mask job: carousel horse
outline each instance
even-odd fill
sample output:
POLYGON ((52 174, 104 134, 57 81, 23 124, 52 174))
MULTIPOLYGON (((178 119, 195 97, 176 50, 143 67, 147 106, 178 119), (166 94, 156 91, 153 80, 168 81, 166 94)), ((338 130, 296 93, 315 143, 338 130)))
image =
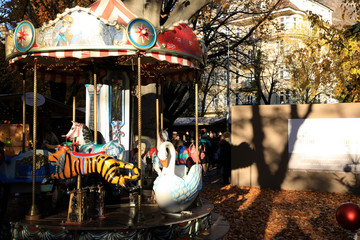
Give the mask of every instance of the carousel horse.
POLYGON ((159 133, 159 137, 161 142, 162 143, 166 141, 170 141, 167 130, 165 129, 161 129, 159 133))
MULTIPOLYGON (((191 168, 193 161, 188 161, 189 157, 190 157, 189 153, 189 149, 182 145, 177 149, 175 149, 176 159, 175 174, 179 176, 179 177, 183 177, 184 176, 184 172, 186 172, 191 168)), ((167 140, 169 143, 168 133, 166 129, 162 129, 159 133, 159 137, 160 141, 159 141, 157 149, 152 149, 150 151, 148 155, 148 157, 153 160, 152 161, 153 169, 158 173, 156 174, 160 175, 161 170, 161 165, 157 155, 157 151, 162 143, 166 142, 167 140)))
POLYGON ((116 158, 119 160, 123 160, 125 149, 122 144, 118 141, 113 140, 108 142, 104 144, 96 144, 92 142, 92 135, 90 130, 85 124, 72 121, 73 125, 69 131, 66 135, 66 138, 71 140, 75 139, 75 140, 79 147, 79 152, 84 153, 96 153, 104 151, 108 155, 116 158))
POLYGON ((61 147, 58 151, 52 154, 48 158, 50 163, 54 164, 58 166, 58 172, 51 175, 49 179, 45 179, 43 180, 56 179, 67 179, 75 177, 79 175, 85 175, 93 173, 97 173, 101 175, 106 181, 112 184, 119 184, 123 187, 126 187, 126 182, 130 180, 134 180, 138 179, 139 175, 139 170, 132 164, 123 162, 116 159, 107 155, 103 152, 92 154, 87 154, 72 152, 67 146, 61 147), (127 176, 120 174, 122 173, 127 173, 127 176))
POLYGON ((200 165, 194 164, 186 175, 181 178, 175 174, 175 155, 176 155, 174 146, 169 142, 163 142, 158 149, 158 157, 162 166, 162 170, 158 169, 157 170, 160 174, 155 180, 153 188, 158 205, 163 211, 171 213, 180 212, 188 208, 198 195, 198 193, 202 187, 202 170, 200 165), (170 153, 170 160, 167 156, 167 149, 170 153))

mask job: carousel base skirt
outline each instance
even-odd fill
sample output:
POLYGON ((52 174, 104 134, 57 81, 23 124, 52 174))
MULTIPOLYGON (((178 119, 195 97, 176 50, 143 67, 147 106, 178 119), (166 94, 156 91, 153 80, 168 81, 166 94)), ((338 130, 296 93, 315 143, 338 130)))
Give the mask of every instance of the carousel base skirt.
POLYGON ((124 239, 207 239, 225 239, 229 228, 229 224, 224 217, 213 212, 213 205, 206 200, 202 199, 200 206, 195 206, 182 213, 176 214, 166 214, 161 211, 156 204, 142 204, 140 208, 137 206, 133 207, 128 204, 122 204, 107 206, 105 208, 105 213, 103 217, 94 217, 80 224, 69 223, 66 221, 67 213, 59 214, 36 220, 29 221, 27 220, 11 222, 11 229, 12 239, 55 239, 59 240, 78 239, 82 240, 99 239, 107 239, 111 240, 124 239))

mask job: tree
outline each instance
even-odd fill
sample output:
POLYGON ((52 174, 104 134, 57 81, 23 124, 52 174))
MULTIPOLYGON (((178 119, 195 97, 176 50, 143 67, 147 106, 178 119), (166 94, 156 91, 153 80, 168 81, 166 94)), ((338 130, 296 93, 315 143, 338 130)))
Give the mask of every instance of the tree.
POLYGON ((360 12, 360 1, 356 0, 342 0, 341 6, 342 10, 342 16, 344 19, 345 15, 347 15, 358 16, 360 12))
POLYGON ((191 21, 196 31, 199 35, 208 51, 207 62, 207 68, 205 71, 208 75, 202 78, 201 89, 201 111, 200 116, 203 116, 212 102, 214 102, 214 97, 218 96, 221 91, 227 88, 218 85, 220 74, 227 71, 227 57, 228 49, 230 52, 229 57, 230 65, 236 67, 230 67, 231 75, 236 76, 240 74, 235 68, 240 65, 248 65, 248 61, 242 62, 241 56, 249 57, 243 51, 247 41, 252 41, 255 32, 260 30, 265 22, 269 19, 272 12, 279 5, 280 1, 243 1, 240 3, 237 1, 215 1, 203 8, 199 14, 194 16, 191 21), (234 23, 239 19, 246 17, 251 18, 252 22, 244 32, 239 32, 234 23))
POLYGON ((329 50, 328 59, 333 60, 332 70, 333 72, 333 80, 335 83, 334 90, 335 98, 342 102, 355 102, 360 100, 360 91, 359 87, 360 73, 359 59, 360 57, 360 47, 358 27, 358 23, 352 26, 346 26, 341 29, 331 26, 324 22, 316 15, 311 15, 310 19, 314 27, 318 28, 320 33, 319 37, 323 43, 327 45, 329 50))
POLYGON ((333 97, 333 91, 332 91, 336 81, 333 69, 335 65, 334 56, 329 53, 329 46, 320 38, 321 32, 319 28, 310 26, 309 21, 305 18, 302 23, 298 24, 297 28, 292 30, 287 36, 283 38, 284 44, 291 46, 285 59, 285 63, 287 71, 290 76, 289 82, 290 88, 295 96, 294 103, 307 104, 311 103, 326 102, 333 97))
POLYGON ((321 94, 330 98, 332 95, 331 91, 334 84, 333 63, 328 57, 323 54, 318 44, 312 44, 293 51, 293 53, 287 56, 286 63, 290 70, 291 77, 290 80, 291 88, 294 92, 296 97, 296 103, 305 104, 316 103, 320 101, 321 94))
POLYGON ((281 57, 284 53, 276 47, 281 40, 278 36, 277 33, 281 28, 277 22, 269 19, 270 20, 265 22, 254 31, 252 36, 246 40, 240 49, 240 57, 236 59, 238 64, 245 73, 250 73, 251 77, 240 75, 251 82, 240 89, 241 92, 247 92, 255 96, 255 104, 258 105, 262 103, 267 104, 271 104, 271 100, 274 93, 278 91, 281 87, 279 84, 279 65, 282 61, 281 57))

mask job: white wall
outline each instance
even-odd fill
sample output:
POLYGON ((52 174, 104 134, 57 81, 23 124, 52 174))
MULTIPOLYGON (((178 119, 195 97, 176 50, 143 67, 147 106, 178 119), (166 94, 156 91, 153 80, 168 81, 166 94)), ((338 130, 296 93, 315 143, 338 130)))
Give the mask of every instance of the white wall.
POLYGON ((321 16, 322 16, 323 20, 324 20, 332 24, 332 10, 329 9, 322 5, 311 0, 290 0, 293 4, 297 6, 300 10, 306 11, 310 11, 321 16))

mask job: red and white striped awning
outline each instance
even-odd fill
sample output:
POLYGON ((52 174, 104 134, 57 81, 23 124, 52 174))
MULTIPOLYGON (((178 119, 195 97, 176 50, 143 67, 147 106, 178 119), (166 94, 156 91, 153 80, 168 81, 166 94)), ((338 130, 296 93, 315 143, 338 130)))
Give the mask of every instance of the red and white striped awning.
MULTIPOLYGON (((34 52, 34 53, 17 56, 9 60, 9 63, 13 63, 21 59, 23 59, 29 56, 38 57, 52 57, 61 59, 62 58, 76 58, 80 59, 93 58, 99 58, 120 56, 127 55, 135 55, 137 51, 125 50, 69 50, 65 51, 40 52, 34 52)), ((152 57, 160 61, 166 61, 171 63, 180 64, 180 65, 192 68, 198 68, 199 66, 198 62, 190 57, 186 57, 178 55, 174 55, 169 53, 161 53, 157 51, 153 51, 145 53, 145 56, 152 57)))
POLYGON ((137 18, 138 17, 121 2, 123 1, 115 0, 99 0, 93 4, 88 7, 88 8, 96 14, 109 21, 110 22, 117 21, 119 25, 123 25, 125 26, 133 19, 137 18))

